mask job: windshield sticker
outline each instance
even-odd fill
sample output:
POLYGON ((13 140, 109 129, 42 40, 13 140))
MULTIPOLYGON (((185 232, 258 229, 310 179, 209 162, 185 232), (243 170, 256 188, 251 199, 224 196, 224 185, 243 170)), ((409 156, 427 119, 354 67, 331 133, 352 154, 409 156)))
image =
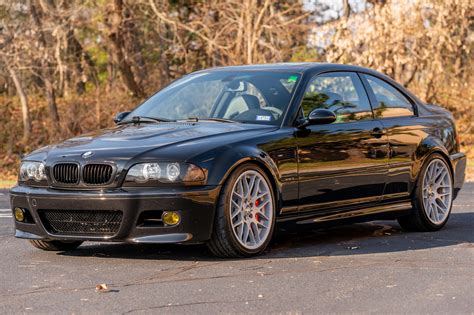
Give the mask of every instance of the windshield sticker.
POLYGON ((298 78, 298 76, 294 75, 291 76, 287 78, 289 79, 286 81, 291 82, 296 82, 298 78))
POLYGON ((256 118, 257 121, 269 121, 271 120, 271 116, 257 115, 256 118))

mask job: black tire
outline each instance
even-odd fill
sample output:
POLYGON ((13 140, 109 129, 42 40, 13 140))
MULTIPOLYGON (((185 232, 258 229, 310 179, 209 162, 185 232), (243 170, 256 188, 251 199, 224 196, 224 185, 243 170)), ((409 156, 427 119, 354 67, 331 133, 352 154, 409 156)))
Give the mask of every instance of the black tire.
POLYGON ((417 180, 416 186, 413 194, 412 203, 413 208, 410 214, 397 218, 398 222, 402 228, 407 231, 413 231, 426 232, 437 231, 444 227, 448 220, 452 207, 452 197, 447 217, 439 224, 433 223, 428 217, 424 210, 422 190, 423 190, 423 180, 429 164, 436 159, 442 161, 446 166, 450 174, 451 180, 451 196, 453 196, 453 181, 452 183, 453 178, 451 169, 443 156, 437 153, 434 153, 427 158, 423 165, 417 180))
POLYGON ((30 243, 36 248, 47 251, 68 251, 73 250, 79 247, 83 242, 81 241, 70 241, 72 242, 58 241, 56 240, 54 241, 34 240, 30 240, 30 243))
POLYGON ((275 225, 276 207, 275 196, 271 182, 266 174, 258 165, 252 163, 248 163, 238 166, 232 173, 227 180, 221 191, 216 209, 213 231, 210 239, 206 244, 210 251, 216 256, 224 258, 237 258, 253 256, 262 253, 268 245, 272 237, 275 225), (234 184, 242 173, 249 170, 254 170, 264 177, 268 185, 273 203, 273 214, 270 227, 270 231, 266 240, 260 247, 251 250, 246 248, 241 245, 232 231, 229 206, 234 184))

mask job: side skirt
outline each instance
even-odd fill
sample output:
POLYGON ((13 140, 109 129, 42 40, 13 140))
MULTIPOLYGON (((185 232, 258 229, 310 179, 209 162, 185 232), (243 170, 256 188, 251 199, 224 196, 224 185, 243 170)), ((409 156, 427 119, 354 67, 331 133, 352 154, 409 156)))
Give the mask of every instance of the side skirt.
POLYGON ((361 218, 366 216, 371 218, 375 215, 380 214, 401 214, 409 211, 412 209, 412 205, 410 201, 406 201, 404 202, 390 204, 380 205, 369 207, 352 210, 338 210, 327 212, 321 212, 319 213, 315 212, 302 214, 300 215, 288 216, 277 218, 277 222, 296 221, 296 224, 309 224, 343 220, 361 218))

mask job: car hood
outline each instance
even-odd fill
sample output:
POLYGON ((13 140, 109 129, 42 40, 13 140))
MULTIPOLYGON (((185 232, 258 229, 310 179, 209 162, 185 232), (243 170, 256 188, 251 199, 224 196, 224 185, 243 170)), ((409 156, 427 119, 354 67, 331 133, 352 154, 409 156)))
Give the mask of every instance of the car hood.
POLYGON ((201 151, 207 147, 211 148, 221 145, 225 145, 246 137, 276 129, 276 126, 270 126, 251 124, 211 122, 182 122, 166 123, 153 123, 127 124, 101 130, 70 139, 58 144, 42 148, 29 155, 26 159, 49 160, 84 160, 85 156, 90 155, 85 159, 94 160, 127 160, 144 155, 158 149, 173 146, 181 149, 173 151, 186 151, 187 156, 198 153, 193 151, 201 151))

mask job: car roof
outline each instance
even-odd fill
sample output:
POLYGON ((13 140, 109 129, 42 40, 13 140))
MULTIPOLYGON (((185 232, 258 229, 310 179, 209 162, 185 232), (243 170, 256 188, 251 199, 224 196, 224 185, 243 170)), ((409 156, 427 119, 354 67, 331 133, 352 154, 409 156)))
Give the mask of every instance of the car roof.
POLYGON ((285 63, 259 64, 228 66, 205 69, 195 72, 197 73, 201 72, 218 71, 292 71, 296 72, 319 71, 323 72, 326 71, 359 71, 371 73, 377 73, 376 71, 366 68, 352 65, 340 64, 328 63, 306 62, 289 62, 285 63))

